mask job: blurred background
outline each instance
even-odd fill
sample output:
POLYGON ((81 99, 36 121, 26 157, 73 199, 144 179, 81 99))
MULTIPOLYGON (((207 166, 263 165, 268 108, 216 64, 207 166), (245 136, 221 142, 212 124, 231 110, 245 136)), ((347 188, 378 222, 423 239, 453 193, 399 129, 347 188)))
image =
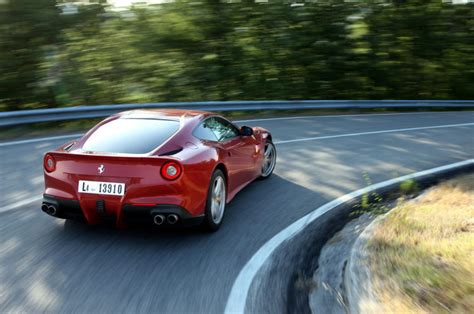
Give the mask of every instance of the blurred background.
POLYGON ((145 1, 121 0, 58 1, 52 0, 0 0, 0 111, 82 105, 171 101, 298 99, 474 99, 474 1, 323 1, 299 2, 285 1, 153 0, 145 1))

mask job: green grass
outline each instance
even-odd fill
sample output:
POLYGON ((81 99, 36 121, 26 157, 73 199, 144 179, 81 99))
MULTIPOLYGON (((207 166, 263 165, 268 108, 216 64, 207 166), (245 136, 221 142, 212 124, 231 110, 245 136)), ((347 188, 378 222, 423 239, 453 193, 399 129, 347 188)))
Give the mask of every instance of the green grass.
POLYGON ((417 313, 474 313, 474 175, 470 174, 444 183, 430 190, 416 200, 399 204, 378 226, 369 245, 369 252, 375 277, 374 287, 381 296, 387 312, 400 313, 404 312, 417 313))

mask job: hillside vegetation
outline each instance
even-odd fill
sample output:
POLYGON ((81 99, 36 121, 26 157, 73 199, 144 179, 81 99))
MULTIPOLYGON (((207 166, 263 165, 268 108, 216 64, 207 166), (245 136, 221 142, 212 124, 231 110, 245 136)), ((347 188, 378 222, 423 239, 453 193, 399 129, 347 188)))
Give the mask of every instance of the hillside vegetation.
POLYGON ((9 0, 0 2, 0 111, 61 106, 170 101, 290 99, 474 99, 474 4, 455 5, 441 1, 324 1, 306 2, 296 5, 281 1, 258 3, 253 1, 181 0, 154 6, 135 6, 126 11, 117 11, 105 5, 79 5, 76 14, 65 14, 55 0, 9 0))

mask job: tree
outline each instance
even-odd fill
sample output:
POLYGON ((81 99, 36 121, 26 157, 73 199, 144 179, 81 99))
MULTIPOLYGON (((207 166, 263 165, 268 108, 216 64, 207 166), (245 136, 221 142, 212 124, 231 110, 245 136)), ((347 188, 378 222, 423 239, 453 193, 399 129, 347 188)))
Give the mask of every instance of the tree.
POLYGON ((57 43, 59 28, 57 23, 59 15, 54 0, 13 0, 0 5, 0 102, 6 105, 7 109, 11 110, 44 104, 55 106, 55 100, 53 92, 47 81, 48 77, 46 60, 51 47, 57 43))

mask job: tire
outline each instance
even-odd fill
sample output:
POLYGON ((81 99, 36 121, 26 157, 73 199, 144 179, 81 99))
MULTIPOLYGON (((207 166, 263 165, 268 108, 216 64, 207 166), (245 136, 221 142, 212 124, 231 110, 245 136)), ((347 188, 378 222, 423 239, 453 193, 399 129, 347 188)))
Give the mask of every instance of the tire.
POLYGON ((224 216, 226 204, 227 191, 226 190, 226 181, 224 173, 220 169, 216 169, 211 177, 211 178, 208 190, 206 204, 203 226, 206 231, 214 232, 218 230, 222 223, 224 216), (219 195, 216 194, 218 189, 217 186, 220 185, 219 195))
POLYGON ((263 180, 268 178, 272 175, 276 165, 277 153, 276 148, 272 141, 269 141, 265 143, 265 147, 264 158, 262 162, 262 166, 261 169, 262 173, 259 179, 263 180), (265 158, 266 155, 268 151, 268 149, 271 149, 271 160, 269 161, 265 158), (270 162, 267 166, 266 162, 270 162), (265 168, 268 167, 270 168, 265 168))

